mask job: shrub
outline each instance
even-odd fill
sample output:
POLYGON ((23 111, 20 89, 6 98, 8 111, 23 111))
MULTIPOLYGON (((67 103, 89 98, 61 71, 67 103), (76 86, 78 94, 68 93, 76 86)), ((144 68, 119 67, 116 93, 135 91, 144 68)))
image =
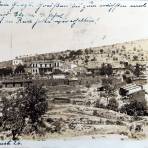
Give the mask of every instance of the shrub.
POLYGON ((97 116, 98 114, 97 115, 97 110, 94 110, 93 112, 93 116, 97 116))
POLYGON ((119 105, 116 99, 115 98, 111 98, 109 101, 108 105, 107 106, 108 109, 116 111, 118 110, 118 107, 119 105))
POLYGON ((90 88, 91 86, 88 82, 86 85, 86 88, 90 88))
POLYGON ((124 123, 122 121, 118 120, 116 121, 116 125, 124 125, 124 123))
POLYGON ((111 125, 116 124, 114 122, 110 120, 106 120, 106 125, 111 125))
POLYGON ((146 101, 144 100, 143 102, 135 100, 133 100, 128 104, 126 104, 121 107, 120 112, 125 113, 126 113, 131 116, 141 116, 146 115, 147 105, 146 106, 146 101))
POLYGON ((22 134, 25 127, 27 123, 26 123, 28 119, 31 121, 32 128, 30 129, 34 129, 34 131, 40 132, 41 119, 42 115, 44 115, 48 109, 47 94, 45 93, 47 93, 44 87, 41 85, 34 84, 27 87, 24 90, 16 92, 15 96, 11 96, 10 98, 3 97, 2 100, 2 106, 3 104, 2 113, 2 121, 3 125, 2 126, 4 130, 10 130, 12 133, 12 139, 15 140, 16 140, 18 136, 22 134))
POLYGON ((95 107, 100 108, 106 108, 106 106, 99 101, 101 100, 97 100, 95 104, 95 107))

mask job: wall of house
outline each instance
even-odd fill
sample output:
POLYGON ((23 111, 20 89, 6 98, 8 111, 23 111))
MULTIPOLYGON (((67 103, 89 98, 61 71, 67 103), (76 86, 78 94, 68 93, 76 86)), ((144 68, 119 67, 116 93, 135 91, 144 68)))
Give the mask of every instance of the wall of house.
POLYGON ((130 96, 131 99, 136 100, 142 102, 145 100, 145 92, 146 91, 143 90, 139 91, 135 93, 134 93, 131 95, 130 96))
POLYGON ((23 61, 19 59, 14 59, 12 62, 12 64, 13 66, 21 64, 23 65, 23 61))
POLYGON ((39 62, 41 61, 36 61, 38 62, 33 62, 31 65, 32 70, 32 74, 40 74, 40 71, 44 71, 43 72, 48 70, 51 69, 50 71, 52 71, 52 69, 57 68, 58 68, 62 67, 64 63, 60 61, 48 61, 50 62, 44 61, 39 62))

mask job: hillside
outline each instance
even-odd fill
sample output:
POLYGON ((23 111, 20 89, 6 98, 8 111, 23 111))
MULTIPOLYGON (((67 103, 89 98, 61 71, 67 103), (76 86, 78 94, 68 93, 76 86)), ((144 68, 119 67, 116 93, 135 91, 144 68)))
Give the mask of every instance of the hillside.
MULTIPOLYGON (((140 40, 122 43, 118 43, 116 44, 98 47, 94 47, 90 48, 75 50, 68 50, 60 52, 52 53, 48 53, 40 54, 32 56, 20 57, 19 58, 23 59, 24 62, 29 63, 32 61, 37 60, 43 60, 60 59, 66 62, 71 62, 76 64, 80 66, 87 66, 85 65, 92 67, 97 65, 98 66, 102 63, 104 62, 116 64, 120 63, 120 61, 127 61, 131 63, 136 62, 134 61, 139 62, 148 61, 148 39, 144 40, 140 40)), ((11 65, 11 61, 5 61, 0 63, 0 67, 10 66, 11 65)))

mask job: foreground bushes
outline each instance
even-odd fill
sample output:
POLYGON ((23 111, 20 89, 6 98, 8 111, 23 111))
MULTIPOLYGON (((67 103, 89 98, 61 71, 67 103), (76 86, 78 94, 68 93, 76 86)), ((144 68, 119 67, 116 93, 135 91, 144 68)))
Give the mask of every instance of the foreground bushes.
POLYGON ((105 104, 104 104, 99 101, 101 100, 97 100, 95 104, 95 107, 100 108, 112 110, 118 112, 116 111, 121 111, 119 112, 124 113, 130 116, 133 116, 137 118, 139 116, 143 116, 148 115, 147 110, 147 104, 146 100, 139 100, 141 99, 137 100, 128 100, 130 101, 119 108, 119 104, 117 100, 115 98, 111 98, 106 106, 105 104))
POLYGON ((17 137, 18 136, 22 134, 24 129, 28 124, 29 120, 30 121, 31 127, 31 129, 38 133, 41 123, 41 118, 48 110, 47 94, 46 90, 42 85, 36 84, 32 84, 24 89, 19 91, 15 94, 8 97, 5 97, 5 95, 2 99, 2 128, 7 131, 7 130, 12 132, 12 138, 14 141, 17 137))
POLYGON ((147 106, 146 101, 143 101, 131 100, 130 103, 123 105, 120 110, 121 113, 125 113, 131 116, 143 116, 147 114, 147 106))
POLYGON ((106 106, 105 104, 104 104, 99 101, 101 100, 97 100, 95 104, 95 107, 99 108, 110 109, 108 110, 118 111, 118 108, 119 104, 115 98, 111 98, 106 106))

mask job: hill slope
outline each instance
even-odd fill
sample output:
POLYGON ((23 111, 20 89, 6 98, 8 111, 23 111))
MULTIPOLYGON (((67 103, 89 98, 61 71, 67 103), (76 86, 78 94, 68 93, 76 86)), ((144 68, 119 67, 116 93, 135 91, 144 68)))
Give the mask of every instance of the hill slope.
MULTIPOLYGON (((43 60, 60 59, 66 62, 70 62, 80 65, 78 66, 90 65, 88 66, 93 66, 101 64, 103 62, 114 63, 116 64, 120 62, 121 61, 127 61, 131 62, 138 61, 142 62, 144 61, 148 61, 148 39, 144 39, 146 40, 140 40, 122 43, 118 43, 116 44, 98 47, 94 47, 85 49, 73 50, 68 50, 60 52, 53 53, 49 53, 41 54, 29 57, 21 57, 21 60, 22 58, 24 62, 29 63, 32 61, 37 60, 43 60)), ((11 66, 11 61, 5 61, 0 63, 0 67, 9 66, 11 66)))

